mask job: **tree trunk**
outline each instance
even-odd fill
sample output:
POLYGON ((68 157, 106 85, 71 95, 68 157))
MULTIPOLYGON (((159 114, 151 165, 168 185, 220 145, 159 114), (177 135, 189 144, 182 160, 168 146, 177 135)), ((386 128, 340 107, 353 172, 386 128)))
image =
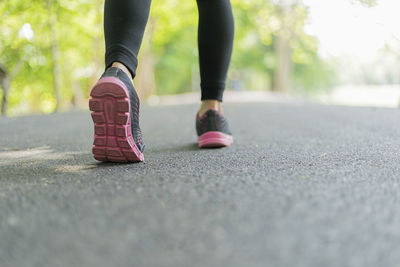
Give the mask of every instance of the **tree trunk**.
POLYGON ((277 68, 275 72, 274 83, 274 87, 276 91, 283 92, 289 92, 291 88, 291 79, 292 69, 291 52, 290 41, 281 31, 277 37, 275 48, 275 52, 277 56, 277 68))
POLYGON ((82 88, 80 83, 79 80, 74 79, 71 83, 72 90, 73 94, 71 101, 74 108, 81 108, 86 107, 87 103, 85 98, 83 94, 82 88))
POLYGON ((10 73, 7 70, 4 66, 0 64, 0 86, 3 90, 3 94, 1 102, 1 116, 7 116, 8 99, 8 95, 10 87, 11 82, 18 73, 22 67, 24 62, 25 62, 25 57, 24 57, 18 61, 15 65, 10 73))
POLYGON ((7 72, 5 68, 6 67, 4 67, 0 65, 0 84, 3 91, 3 94, 1 104, 1 116, 5 116, 8 114, 6 114, 8 102, 8 97, 7 99, 10 84, 10 80, 7 72))
POLYGON ((144 99, 151 95, 155 94, 155 89, 154 64, 154 60, 153 55, 151 51, 151 40, 153 28, 153 23, 150 17, 144 36, 139 55, 139 65, 137 70, 137 74, 135 78, 135 88, 137 91, 140 99, 144 99))
POLYGON ((291 43, 295 37, 295 30, 297 18, 296 10, 295 9, 299 2, 298 0, 280 0, 277 5, 277 12, 280 25, 279 31, 276 33, 275 51, 277 58, 277 65, 276 70, 274 76, 274 90, 281 92, 289 93, 291 89, 292 67, 292 60, 291 58, 292 54, 291 43))
POLYGON ((60 57, 60 53, 56 29, 57 19, 57 11, 53 12, 52 0, 48 0, 47 2, 48 14, 50 33, 52 60, 53 87, 56 103, 55 112, 59 111, 61 99, 61 94, 60 92, 62 83, 61 78, 60 64, 59 63, 60 57))

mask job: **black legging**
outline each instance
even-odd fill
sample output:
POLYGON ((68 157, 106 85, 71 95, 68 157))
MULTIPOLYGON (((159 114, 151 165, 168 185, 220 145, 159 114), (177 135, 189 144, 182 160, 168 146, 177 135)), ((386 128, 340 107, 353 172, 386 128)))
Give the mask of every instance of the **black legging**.
MULTIPOLYGON (((198 35, 199 60, 201 83, 201 100, 213 99, 222 101, 223 92, 225 88, 225 83, 231 57, 234 34, 234 20, 230 0, 197 0, 199 14, 198 35)), ((106 0, 105 5, 104 26, 106 46, 106 68, 110 67, 113 62, 117 61, 123 63, 130 71, 133 77, 135 77, 138 62, 137 57, 149 15, 151 0, 106 0)))

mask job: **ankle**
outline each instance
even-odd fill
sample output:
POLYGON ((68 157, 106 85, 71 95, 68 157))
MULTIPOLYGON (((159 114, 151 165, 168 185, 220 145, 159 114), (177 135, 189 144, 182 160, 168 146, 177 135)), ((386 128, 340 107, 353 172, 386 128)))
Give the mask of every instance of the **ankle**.
POLYGON ((206 111, 210 109, 214 109, 218 111, 218 112, 222 112, 222 102, 217 100, 202 100, 201 103, 200 107, 198 111, 199 116, 202 116, 206 111))
POLYGON ((124 71, 132 81, 132 76, 128 68, 123 64, 119 62, 113 62, 111 66, 111 67, 115 67, 120 69, 124 71))

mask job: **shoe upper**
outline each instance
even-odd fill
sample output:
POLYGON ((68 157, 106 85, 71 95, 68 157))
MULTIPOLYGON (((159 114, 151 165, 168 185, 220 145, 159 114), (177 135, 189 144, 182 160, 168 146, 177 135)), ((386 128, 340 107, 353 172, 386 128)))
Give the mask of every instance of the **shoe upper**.
POLYGON ((224 133, 232 136, 227 119, 219 112, 213 109, 208 109, 210 110, 206 111, 200 118, 197 114, 196 121, 196 127, 197 135, 200 136, 205 133, 211 131, 216 131, 224 133))
POLYGON ((111 67, 106 70, 100 78, 107 77, 115 77, 122 81, 127 88, 129 93, 130 105, 131 109, 130 111, 131 125, 131 129, 134 141, 139 150, 143 152, 145 145, 143 141, 142 136, 141 130, 139 124, 139 117, 140 101, 135 89, 132 81, 128 75, 124 71, 120 69, 115 67, 111 67))

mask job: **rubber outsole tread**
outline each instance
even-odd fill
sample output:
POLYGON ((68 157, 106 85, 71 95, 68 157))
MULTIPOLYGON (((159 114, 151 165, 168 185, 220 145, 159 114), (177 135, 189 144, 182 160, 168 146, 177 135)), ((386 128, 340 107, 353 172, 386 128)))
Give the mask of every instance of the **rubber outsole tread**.
POLYGON ((137 147, 133 139, 130 122, 130 105, 129 94, 124 84, 116 78, 112 77, 105 77, 98 81, 91 91, 89 102, 89 108, 92 112, 91 114, 94 125, 94 139, 92 148, 92 152, 95 159, 104 162, 139 162, 144 160, 143 155, 137 147))

